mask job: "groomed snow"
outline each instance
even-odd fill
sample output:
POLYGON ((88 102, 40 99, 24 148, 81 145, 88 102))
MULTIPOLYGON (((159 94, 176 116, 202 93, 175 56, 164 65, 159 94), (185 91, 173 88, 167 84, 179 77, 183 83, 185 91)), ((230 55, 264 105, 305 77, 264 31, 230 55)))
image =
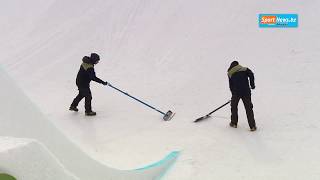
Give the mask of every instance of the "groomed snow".
POLYGON ((178 156, 179 152, 173 152, 160 161, 149 165, 131 170, 120 170, 108 167, 91 158, 76 146, 57 129, 37 108, 22 92, 12 81, 12 80, 0 67, 0 80, 3 86, 0 90, 0 99, 7 103, 1 105, 0 128, 0 170, 6 173, 9 173, 19 179, 35 180, 52 179, 98 179, 119 179, 145 180, 161 178, 172 165, 178 156), (30 138, 35 140, 25 139, 19 139, 3 137, 1 136, 9 136, 21 138, 30 138), (70 176, 69 170, 74 175, 70 176))
POLYGON ((26 139, 7 137, 0 137, 0 171, 12 174, 16 179, 31 180, 39 180, 43 179, 48 180, 55 180, 59 179, 72 180, 80 180, 65 169, 53 155, 40 143, 35 140, 30 139, 26 139))
MULTIPOLYGON (((49 119, 48 127, 56 127, 64 133, 55 140, 62 138, 69 139, 84 152, 75 154, 80 157, 86 157, 84 161, 94 159, 115 169, 134 169, 159 160, 172 151, 180 151, 180 156, 167 174, 163 177, 167 180, 228 180, 233 179, 254 180, 258 179, 275 180, 298 180, 303 179, 318 180, 320 176, 319 137, 320 78, 318 71, 320 67, 320 43, 317 39, 320 34, 319 9, 320 1, 235 0, 203 0, 199 1, 163 0, 53 0, 43 1, 3 0, 0 9, 0 63, 18 85, 44 114, 42 117, 49 119), (256 78, 256 87, 252 96, 258 131, 253 133, 249 131, 243 106, 239 103, 239 128, 229 129, 230 107, 226 107, 213 114, 212 118, 197 124, 192 123, 193 120, 209 112, 230 99, 226 70, 234 59, 254 71, 256 78), (96 72, 99 77, 164 111, 171 110, 177 114, 170 122, 161 121, 162 115, 111 89, 92 82, 93 108, 99 115, 89 118, 84 116, 83 101, 77 113, 69 112, 68 108, 77 91, 75 84, 75 77, 84 55, 89 55, 93 51, 101 55, 101 61, 96 67, 96 72), (258 27, 258 17, 259 13, 295 13, 299 15, 299 28, 263 29, 258 27)), ((48 130, 39 123, 24 130, 19 126, 34 122, 29 119, 20 119, 23 123, 2 123, 0 127, 16 126, 25 134, 48 130)), ((4 111, 15 112, 19 118, 29 111, 30 105, 20 109, 13 102, 10 108, 7 103, 2 103, 0 109, 2 119, 4 111)), ((60 143, 42 138, 39 141, 46 145, 51 152, 59 151, 62 155, 66 150, 60 143)), ((81 172, 83 176, 92 176, 86 171, 81 172)), ((74 153, 67 152, 71 160, 74 153)), ((73 160, 72 165, 82 167, 73 160)), ((75 175, 74 169, 67 169, 75 175)), ((19 102, 19 98, 9 97, 19 102)), ((1 135, 9 135, 0 131, 1 135)))

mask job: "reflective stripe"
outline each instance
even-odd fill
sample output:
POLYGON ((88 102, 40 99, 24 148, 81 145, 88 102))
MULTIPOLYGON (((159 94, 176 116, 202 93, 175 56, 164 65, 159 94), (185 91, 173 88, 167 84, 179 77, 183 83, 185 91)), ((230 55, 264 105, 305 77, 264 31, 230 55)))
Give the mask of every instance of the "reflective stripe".
POLYGON ((86 63, 82 63, 82 67, 87 71, 89 68, 93 68, 94 66, 91 64, 86 63))
POLYGON ((234 67, 228 71, 228 75, 230 79, 234 73, 241 71, 245 71, 248 69, 245 67, 240 66, 242 65, 238 65, 234 67))

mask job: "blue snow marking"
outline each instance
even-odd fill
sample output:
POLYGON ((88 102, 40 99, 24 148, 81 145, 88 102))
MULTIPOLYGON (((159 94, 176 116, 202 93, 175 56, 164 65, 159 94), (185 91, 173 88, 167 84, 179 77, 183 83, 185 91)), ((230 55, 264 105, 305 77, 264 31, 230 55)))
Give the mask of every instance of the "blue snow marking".
POLYGON ((157 179, 161 179, 168 171, 172 166, 178 157, 180 153, 179 151, 173 151, 164 158, 161 160, 157 162, 146 166, 141 168, 135 169, 135 170, 139 171, 148 169, 162 166, 166 166, 164 171, 163 172, 157 179), (166 165, 164 164, 169 163, 166 165))

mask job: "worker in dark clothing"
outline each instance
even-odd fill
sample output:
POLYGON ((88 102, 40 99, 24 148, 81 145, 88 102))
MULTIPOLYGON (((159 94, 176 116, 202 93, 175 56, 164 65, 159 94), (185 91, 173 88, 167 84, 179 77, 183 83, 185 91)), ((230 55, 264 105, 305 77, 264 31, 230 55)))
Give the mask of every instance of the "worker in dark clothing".
POLYGON ((252 71, 248 68, 246 67, 242 67, 237 61, 233 61, 230 66, 228 70, 229 85, 231 93, 232 93, 231 104, 231 119, 230 126, 236 128, 237 128, 238 118, 238 104, 241 98, 242 100, 246 110, 247 118, 250 128, 251 131, 255 131, 257 129, 256 126, 254 117, 253 106, 251 99, 251 93, 250 87, 252 88, 251 89, 255 89, 254 75, 252 71))
POLYGON ((92 53, 90 57, 85 56, 82 60, 83 62, 80 67, 80 69, 77 75, 76 82, 77 88, 78 86, 79 93, 73 101, 69 109, 69 110, 74 111, 78 111, 77 107, 80 101, 84 98, 85 98, 85 114, 88 116, 92 116, 96 115, 96 112, 92 111, 91 103, 92 97, 92 96, 90 88, 90 84, 91 80, 100 83, 104 85, 108 85, 108 82, 106 82, 102 80, 97 77, 96 76, 94 69, 94 65, 98 64, 98 63, 100 59, 99 55, 95 53, 92 53))

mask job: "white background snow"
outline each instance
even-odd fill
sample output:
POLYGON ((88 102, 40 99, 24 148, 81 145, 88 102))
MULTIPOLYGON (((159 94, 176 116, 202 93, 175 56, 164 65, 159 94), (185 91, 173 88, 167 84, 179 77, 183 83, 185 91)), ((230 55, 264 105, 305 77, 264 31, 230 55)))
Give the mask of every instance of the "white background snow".
MULTIPOLYGON (((319 11, 320 1, 314 0, 307 1, 245 0, 241 1, 229 0, 90 0, 29 0, 2 0, 0 10, 0 64, 8 72, 18 85, 52 122, 70 139, 93 158, 111 167, 118 169, 134 169, 159 160, 175 149, 182 152, 176 163, 164 178, 169 180, 256 179, 302 179, 315 180, 320 178, 319 154, 320 146, 317 142, 319 138, 320 76, 318 72, 320 65, 318 58, 320 54, 320 45, 318 38, 320 34, 319 11), (234 59, 254 71, 256 79, 256 87, 252 95, 258 132, 249 132, 243 104, 239 102, 239 125, 237 129, 229 129, 230 106, 225 107, 213 114, 212 118, 197 124, 192 121, 216 108, 230 99, 226 70, 234 59), (102 57, 95 69, 98 77, 164 111, 171 110, 177 113, 170 123, 162 121, 162 115, 110 88, 99 84, 91 83, 93 98, 93 108, 99 114, 95 117, 84 117, 83 101, 78 113, 69 112, 68 107, 77 93, 75 79, 82 57, 96 51, 102 57), (299 28, 263 29, 258 27, 258 17, 259 13, 295 13, 299 15, 299 28)), ((3 101, 0 106, 7 105, 3 101)), ((20 111, 13 108, 12 112, 20 111)))

